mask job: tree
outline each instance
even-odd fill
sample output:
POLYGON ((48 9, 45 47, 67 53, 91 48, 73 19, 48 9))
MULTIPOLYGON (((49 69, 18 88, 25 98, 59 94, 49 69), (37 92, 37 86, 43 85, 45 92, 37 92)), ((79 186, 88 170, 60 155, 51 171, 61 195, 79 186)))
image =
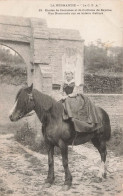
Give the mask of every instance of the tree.
POLYGON ((105 43, 104 43, 99 39, 98 39, 95 45, 92 41, 90 45, 86 46, 85 47, 85 69, 89 72, 95 72, 100 70, 101 69, 107 69, 111 71, 112 71, 112 67, 114 71, 122 71, 123 63, 123 48, 121 47, 107 47, 109 46, 109 42, 105 43), (108 46, 107 45, 108 43, 108 46))

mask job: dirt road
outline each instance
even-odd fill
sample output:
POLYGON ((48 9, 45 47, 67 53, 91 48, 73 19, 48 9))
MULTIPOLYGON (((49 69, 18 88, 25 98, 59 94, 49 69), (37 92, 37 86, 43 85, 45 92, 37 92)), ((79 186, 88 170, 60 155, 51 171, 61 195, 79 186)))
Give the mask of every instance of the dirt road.
POLYGON ((45 196, 43 195, 50 196, 66 196, 70 195, 77 196, 98 196, 102 195, 106 196, 110 195, 113 196, 123 195, 123 178, 122 165, 123 157, 116 157, 110 152, 109 152, 107 164, 108 166, 108 174, 107 178, 100 183, 97 181, 95 177, 99 169, 100 163, 100 158, 98 152, 93 148, 91 144, 88 144, 72 148, 74 149, 69 151, 69 164, 73 177, 73 184, 70 190, 65 192, 61 191, 61 186, 62 188, 64 178, 64 174, 60 156, 56 155, 55 158, 55 182, 53 186, 49 188, 43 188, 45 177, 46 179, 48 166, 47 165, 47 155, 43 155, 32 151, 24 147, 14 140, 12 133, 11 135, 7 134, 8 135, 0 135, 0 196, 45 196))

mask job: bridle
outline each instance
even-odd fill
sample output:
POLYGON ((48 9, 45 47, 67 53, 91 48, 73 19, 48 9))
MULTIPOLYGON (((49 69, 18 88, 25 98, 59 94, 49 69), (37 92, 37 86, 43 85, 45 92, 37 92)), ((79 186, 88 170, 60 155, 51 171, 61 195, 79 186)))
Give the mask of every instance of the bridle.
POLYGON ((28 94, 29 98, 29 101, 34 101, 34 99, 32 93, 30 93, 28 94))
MULTIPOLYGON (((34 107, 35 109, 34 99, 32 93, 27 93, 29 97, 29 102, 33 102, 34 107)), ((31 116, 35 113, 34 108, 33 110, 25 115, 23 116, 26 117, 31 116)))

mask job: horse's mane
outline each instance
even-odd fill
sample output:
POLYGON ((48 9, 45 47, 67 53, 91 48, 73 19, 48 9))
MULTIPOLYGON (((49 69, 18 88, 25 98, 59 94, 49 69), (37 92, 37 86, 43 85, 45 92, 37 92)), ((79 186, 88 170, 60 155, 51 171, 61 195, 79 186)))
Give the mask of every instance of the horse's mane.
POLYGON ((63 106, 62 103, 58 102, 53 98, 50 96, 46 94, 42 93, 39 91, 35 89, 33 89, 33 95, 37 105, 38 103, 39 105, 41 108, 41 109, 43 108, 46 112, 50 112, 51 114, 54 118, 57 117, 62 114, 63 110, 63 106))

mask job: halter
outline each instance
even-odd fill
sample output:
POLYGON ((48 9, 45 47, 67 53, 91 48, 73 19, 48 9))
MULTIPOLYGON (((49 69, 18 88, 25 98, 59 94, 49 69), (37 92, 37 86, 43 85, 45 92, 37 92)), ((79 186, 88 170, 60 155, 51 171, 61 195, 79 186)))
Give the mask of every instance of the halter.
MULTIPOLYGON (((29 102, 32 102, 33 100, 34 109, 35 107, 34 99, 32 93, 28 93, 29 98, 29 102)), ((30 112, 30 114, 25 115, 28 116, 30 116, 31 113, 33 114, 35 112, 30 112)))

